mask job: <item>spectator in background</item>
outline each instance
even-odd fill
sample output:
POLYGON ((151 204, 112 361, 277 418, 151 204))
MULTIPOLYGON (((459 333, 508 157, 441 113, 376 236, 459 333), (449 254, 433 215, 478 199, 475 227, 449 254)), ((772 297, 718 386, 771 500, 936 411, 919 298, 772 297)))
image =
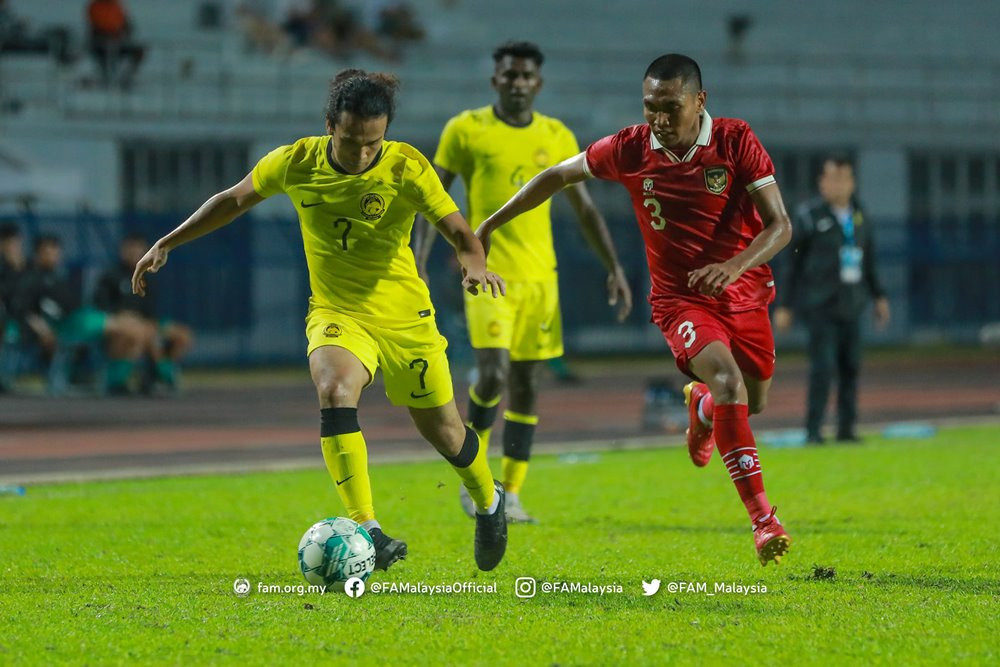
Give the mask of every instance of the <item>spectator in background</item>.
POLYGON ((62 252, 60 239, 53 235, 41 235, 35 239, 33 265, 17 281, 12 297, 13 315, 18 318, 22 333, 38 342, 47 363, 51 363, 58 346, 73 346, 104 342, 108 358, 106 387, 109 394, 124 394, 129 392, 128 384, 135 362, 148 347, 150 338, 156 333, 152 326, 131 313, 109 314, 92 308, 80 307, 75 287, 61 272, 62 252))
MULTIPOLYGON (((12 297, 16 283, 25 269, 26 262, 23 247, 23 237, 20 229, 15 222, 3 222, 0 226, 0 359, 2 357, 5 344, 15 342, 17 337, 17 327, 12 316, 12 297)), ((7 390, 5 373, 0 372, 0 393, 7 390)), ((5 369, 4 363, 0 362, 0 370, 5 369)))
POLYGON ((391 40, 394 48, 400 48, 406 41, 422 41, 425 35, 425 31, 417 19, 415 11, 408 3, 383 0, 372 4, 380 5, 378 33, 391 40))
POLYGON ((94 295, 94 307, 109 314, 127 314, 140 318, 158 333, 149 337, 144 351, 146 359, 152 364, 151 372, 147 373, 142 384, 145 389, 151 390, 158 384, 170 390, 177 389, 177 362, 184 357, 191 346, 193 337, 189 327, 166 319, 158 320, 155 313, 155 301, 149 288, 145 299, 133 293, 131 282, 134 267, 151 246, 141 234, 129 234, 122 240, 119 250, 119 263, 105 271, 98 280, 94 295))
POLYGON ((0 0, 0 52, 39 53, 48 53, 60 64, 70 64, 74 59, 70 46, 70 32, 65 26, 50 27, 39 31, 32 31, 27 21, 17 16, 8 6, 6 0, 0 0))
POLYGON ((316 22, 313 0, 281 0, 277 9, 280 20, 280 26, 291 42, 293 48, 308 46, 312 40, 316 22))
POLYGON ((808 443, 823 443, 821 430, 832 377, 836 373, 838 380, 837 403, 838 426, 835 437, 838 441, 857 442, 857 383, 861 358, 860 320, 869 297, 874 298, 874 311, 877 327, 884 328, 890 320, 890 308, 876 270, 873 231, 854 195, 855 183, 853 165, 846 157, 834 155, 824 161, 818 183, 821 197, 801 205, 794 220, 791 249, 781 305, 774 313, 775 326, 780 331, 787 331, 793 322, 792 308, 808 329, 808 351, 810 363, 806 426, 808 443))
POLYGON ((375 31, 377 24, 377 0, 314 0, 315 13, 317 22, 316 46, 336 58, 349 58, 352 53, 361 50, 383 60, 393 60, 393 54, 381 44, 375 31))
POLYGON ((287 55, 291 47, 290 39, 281 26, 274 22, 268 6, 263 0, 240 0, 236 6, 234 13, 236 20, 246 39, 248 46, 267 55, 281 56, 287 55))
POLYGON ((133 27, 127 12, 120 0, 90 0, 87 12, 90 35, 90 49, 97 62, 104 85, 115 83, 126 89, 131 87, 132 80, 145 54, 145 47, 132 39, 133 27), (125 67, 121 67, 123 61, 127 61, 125 67))
POLYGON ((314 6, 317 23, 317 46, 335 57, 349 57, 352 52, 362 51, 382 60, 397 61, 402 57, 402 47, 405 42, 420 40, 424 35, 423 29, 416 20, 415 13, 407 3, 388 0, 314 0, 314 6))

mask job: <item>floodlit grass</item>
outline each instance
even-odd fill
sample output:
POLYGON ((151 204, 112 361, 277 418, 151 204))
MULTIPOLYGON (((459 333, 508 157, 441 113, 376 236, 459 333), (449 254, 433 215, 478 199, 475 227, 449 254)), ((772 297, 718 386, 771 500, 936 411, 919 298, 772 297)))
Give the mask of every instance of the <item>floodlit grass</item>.
POLYGON ((662 663, 869 664, 997 663, 1000 658, 998 532, 1000 428, 985 426, 946 430, 928 440, 871 440, 865 445, 762 451, 767 488, 794 540, 782 566, 762 569, 756 561, 748 521, 718 457, 707 470, 694 469, 681 449, 537 458, 531 468, 523 502, 542 522, 536 526, 511 526, 508 557, 495 572, 479 573, 472 562, 472 522, 458 510, 456 476, 442 463, 374 466, 372 471, 378 514, 387 532, 408 541, 411 557, 368 581, 438 584, 467 581, 497 584, 497 594, 419 595, 261 594, 256 584, 304 585, 297 568, 295 547, 306 528, 321 517, 342 513, 332 485, 323 470, 31 487, 25 497, 0 497, 0 664, 80 663, 275 664, 293 660, 327 664, 637 664, 662 663), (622 594, 541 593, 542 581, 622 585, 622 594), (718 583, 765 586, 767 593, 748 594, 669 591, 673 582, 702 583, 712 592, 718 583), (514 597, 514 580, 522 575, 538 578, 539 594, 531 600, 514 597), (236 577, 249 578, 254 592, 242 599, 232 593, 236 577), (660 593, 643 598, 639 580, 662 579, 660 593))

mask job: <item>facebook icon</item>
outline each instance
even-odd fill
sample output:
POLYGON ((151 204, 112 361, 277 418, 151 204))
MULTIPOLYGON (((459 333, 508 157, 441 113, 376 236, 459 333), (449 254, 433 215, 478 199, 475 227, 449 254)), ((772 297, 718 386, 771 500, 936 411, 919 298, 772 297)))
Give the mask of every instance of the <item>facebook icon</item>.
POLYGON ((357 577, 353 577, 345 581, 344 590, 348 597, 355 598, 361 597, 365 591, 365 584, 363 580, 357 577))

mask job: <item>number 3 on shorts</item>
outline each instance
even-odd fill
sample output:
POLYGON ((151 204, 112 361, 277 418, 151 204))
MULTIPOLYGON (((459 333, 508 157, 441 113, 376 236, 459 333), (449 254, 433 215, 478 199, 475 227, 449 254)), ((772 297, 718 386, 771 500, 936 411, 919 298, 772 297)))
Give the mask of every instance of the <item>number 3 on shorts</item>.
POLYGON ((686 349, 691 347, 694 343, 696 339, 696 333, 694 327, 693 322, 689 321, 685 321, 678 327, 677 332, 684 340, 684 345, 686 349))

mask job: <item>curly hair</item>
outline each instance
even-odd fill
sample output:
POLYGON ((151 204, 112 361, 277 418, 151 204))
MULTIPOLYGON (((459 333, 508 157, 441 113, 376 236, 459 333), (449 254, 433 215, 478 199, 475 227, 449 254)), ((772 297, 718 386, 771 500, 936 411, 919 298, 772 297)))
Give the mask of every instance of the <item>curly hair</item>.
POLYGON ((344 69, 331 82, 325 112, 326 118, 331 126, 335 126, 341 114, 347 112, 365 118, 387 116, 387 124, 392 122, 396 110, 395 94, 399 85, 398 78, 392 74, 379 72, 370 73, 360 69, 344 69))

